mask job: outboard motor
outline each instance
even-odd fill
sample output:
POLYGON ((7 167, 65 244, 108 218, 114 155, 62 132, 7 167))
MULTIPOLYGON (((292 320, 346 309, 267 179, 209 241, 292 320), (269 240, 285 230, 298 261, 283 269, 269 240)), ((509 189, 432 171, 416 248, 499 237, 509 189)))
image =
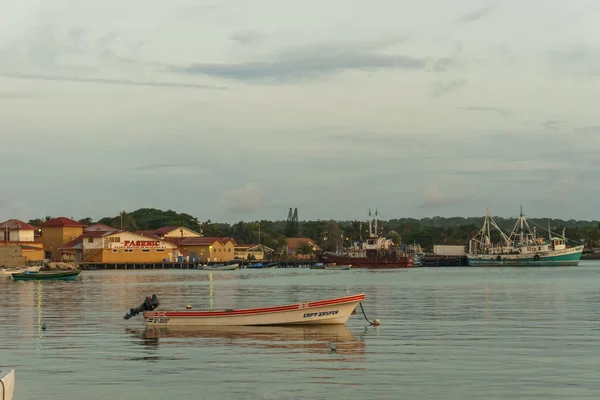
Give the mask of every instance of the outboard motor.
POLYGON ((124 316, 124 319, 129 319, 138 314, 147 311, 151 311, 155 309, 159 306, 159 301, 156 294, 152 294, 151 296, 147 296, 144 301, 139 307, 135 308, 131 308, 128 313, 124 316))

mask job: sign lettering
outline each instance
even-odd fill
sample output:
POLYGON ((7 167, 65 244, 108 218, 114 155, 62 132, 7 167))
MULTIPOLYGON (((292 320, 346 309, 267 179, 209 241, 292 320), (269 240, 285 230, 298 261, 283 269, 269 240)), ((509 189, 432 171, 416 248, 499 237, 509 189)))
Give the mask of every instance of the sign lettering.
POLYGON ((309 313, 305 313, 303 316, 303 318, 309 318, 316 317, 333 315, 337 315, 339 312, 339 310, 334 310, 330 311, 317 312, 309 313))
POLYGON ((124 247, 128 248, 139 247, 159 247, 161 242, 157 241, 141 241, 139 240, 135 241, 125 240, 123 243, 124 247))

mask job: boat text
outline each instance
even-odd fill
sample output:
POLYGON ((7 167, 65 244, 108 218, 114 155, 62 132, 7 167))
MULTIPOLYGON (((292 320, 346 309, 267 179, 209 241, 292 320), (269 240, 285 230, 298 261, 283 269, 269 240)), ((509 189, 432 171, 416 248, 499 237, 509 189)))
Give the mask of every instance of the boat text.
POLYGON ((316 317, 333 315, 337 315, 339 312, 338 310, 335 310, 331 311, 325 311, 321 312, 305 313, 303 316, 303 318, 307 318, 316 317))
POLYGON ((148 323, 168 323, 169 319, 170 318, 150 318, 148 321, 148 323))

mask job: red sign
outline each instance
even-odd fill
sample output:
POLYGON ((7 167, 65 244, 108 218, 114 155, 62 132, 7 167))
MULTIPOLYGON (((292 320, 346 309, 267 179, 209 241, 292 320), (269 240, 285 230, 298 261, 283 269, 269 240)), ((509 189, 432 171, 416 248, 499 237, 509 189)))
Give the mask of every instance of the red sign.
POLYGON ((159 247, 161 242, 157 241, 133 241, 125 240, 124 243, 124 247, 159 247))

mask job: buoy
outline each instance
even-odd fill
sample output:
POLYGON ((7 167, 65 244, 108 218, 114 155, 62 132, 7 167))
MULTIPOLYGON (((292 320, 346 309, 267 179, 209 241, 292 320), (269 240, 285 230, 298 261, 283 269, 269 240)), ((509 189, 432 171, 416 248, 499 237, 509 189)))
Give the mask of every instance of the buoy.
POLYGON ((186 308, 186 309, 190 310, 188 309, 192 309, 192 306, 191 305, 187 305, 186 308))
POLYGON ((373 323, 374 326, 378 326, 380 325, 380 321, 379 319, 375 319, 373 323))
POLYGON ((44 322, 42 325, 42 330, 46 330, 46 326, 44 322))

